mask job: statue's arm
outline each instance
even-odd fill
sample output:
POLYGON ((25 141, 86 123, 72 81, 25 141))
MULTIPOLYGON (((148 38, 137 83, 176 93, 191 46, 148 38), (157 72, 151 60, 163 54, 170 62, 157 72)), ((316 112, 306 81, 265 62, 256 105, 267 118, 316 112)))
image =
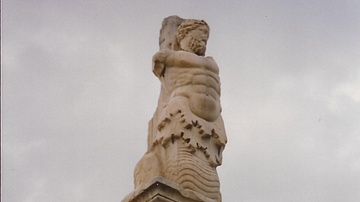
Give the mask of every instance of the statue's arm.
POLYGON ((153 56, 152 61, 152 70, 154 74, 158 77, 164 76, 166 66, 167 62, 167 60, 169 56, 173 51, 168 49, 166 49, 158 52, 153 56))

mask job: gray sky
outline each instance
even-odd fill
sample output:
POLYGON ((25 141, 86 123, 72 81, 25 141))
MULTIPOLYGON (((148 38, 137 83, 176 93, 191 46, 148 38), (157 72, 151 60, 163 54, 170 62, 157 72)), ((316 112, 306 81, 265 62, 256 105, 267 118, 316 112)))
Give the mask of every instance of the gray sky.
POLYGON ((224 152, 223 165, 218 168, 224 202, 309 202, 360 201, 360 0, 300 1, 296 0, 202 1, 140 1, 20 0, 2 1, 2 198, 4 202, 78 202, 119 201, 133 190, 133 169, 146 150, 147 124, 155 110, 160 89, 158 79, 151 73, 151 57, 158 49, 158 40, 162 19, 171 15, 178 15, 183 18, 205 19, 211 28, 207 54, 213 56, 219 65, 222 85, 222 97, 223 115, 229 140, 224 152))

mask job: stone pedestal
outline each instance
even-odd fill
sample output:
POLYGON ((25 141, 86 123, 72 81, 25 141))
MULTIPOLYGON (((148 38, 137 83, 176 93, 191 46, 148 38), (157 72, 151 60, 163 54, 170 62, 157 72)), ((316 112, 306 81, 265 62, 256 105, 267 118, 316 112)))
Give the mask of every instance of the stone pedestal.
POLYGON ((210 199, 199 196, 194 193, 190 191, 184 190, 177 186, 171 183, 166 181, 163 177, 156 177, 148 184, 147 188, 141 190, 135 191, 128 195, 122 202, 216 202, 210 199))

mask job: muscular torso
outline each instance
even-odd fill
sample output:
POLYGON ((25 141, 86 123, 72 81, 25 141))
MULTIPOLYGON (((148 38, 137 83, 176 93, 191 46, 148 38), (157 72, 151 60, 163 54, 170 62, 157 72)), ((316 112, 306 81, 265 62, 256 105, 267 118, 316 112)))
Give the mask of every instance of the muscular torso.
POLYGON ((168 106, 170 104, 178 99, 186 98, 190 109, 193 114, 208 121, 213 121, 217 119, 221 112, 220 99, 220 83, 218 74, 219 70, 214 60, 210 57, 204 57, 195 55, 195 54, 183 51, 174 51, 166 58, 165 65, 165 71, 163 77, 163 81, 166 89, 170 95, 168 106))

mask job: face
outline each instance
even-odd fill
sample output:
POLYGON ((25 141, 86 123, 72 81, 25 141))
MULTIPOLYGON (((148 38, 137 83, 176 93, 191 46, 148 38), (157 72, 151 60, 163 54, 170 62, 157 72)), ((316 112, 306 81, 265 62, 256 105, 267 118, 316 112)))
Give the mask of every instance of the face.
POLYGON ((180 46, 183 50, 187 51, 192 52, 198 55, 203 56, 205 55, 207 41, 209 36, 209 30, 207 26, 203 25, 202 25, 197 28, 189 32, 185 37, 185 38, 180 41, 180 46))

